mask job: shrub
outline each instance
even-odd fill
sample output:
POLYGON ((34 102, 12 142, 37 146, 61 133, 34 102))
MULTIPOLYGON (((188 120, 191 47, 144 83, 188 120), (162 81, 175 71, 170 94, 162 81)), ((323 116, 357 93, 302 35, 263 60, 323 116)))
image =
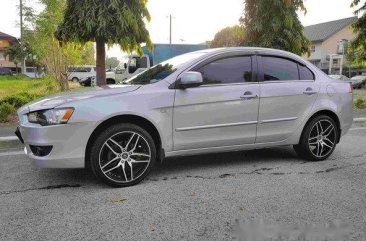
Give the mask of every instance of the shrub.
POLYGON ((19 108, 24 105, 32 101, 41 97, 41 95, 39 94, 29 93, 24 91, 6 97, 0 100, 0 105, 6 103, 16 108, 19 108))
POLYGON ((12 116, 16 111, 16 109, 11 104, 7 103, 4 103, 0 104, 0 122, 4 122, 7 121, 11 114, 12 116))
POLYGON ((354 100, 354 106, 359 109, 366 109, 366 100, 361 98, 358 98, 354 100))

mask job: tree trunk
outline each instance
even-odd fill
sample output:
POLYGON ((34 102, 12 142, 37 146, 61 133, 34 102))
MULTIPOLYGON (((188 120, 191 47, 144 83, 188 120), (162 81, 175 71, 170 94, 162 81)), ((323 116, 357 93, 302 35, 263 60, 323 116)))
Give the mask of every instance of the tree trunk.
POLYGON ((99 39, 96 40, 96 73, 96 81, 98 86, 106 85, 106 72, 105 63, 106 57, 105 42, 104 40, 99 38, 99 39))

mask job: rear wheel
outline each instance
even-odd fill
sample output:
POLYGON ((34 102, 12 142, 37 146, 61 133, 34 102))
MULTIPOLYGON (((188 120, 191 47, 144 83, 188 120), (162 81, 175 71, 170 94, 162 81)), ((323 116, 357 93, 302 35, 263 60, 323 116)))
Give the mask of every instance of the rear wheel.
POLYGON ((333 152, 336 146, 339 134, 339 131, 336 124, 334 120, 328 116, 322 115, 315 118, 307 124, 302 134, 300 141, 298 145, 294 145, 294 149, 299 156, 305 159, 312 161, 321 161, 327 159, 333 152))
POLYGON ((150 134, 140 127, 132 124, 119 124, 111 127, 102 132, 93 145, 91 149, 91 166, 95 176, 107 184, 114 187, 123 187, 135 185, 144 179, 150 171, 156 160, 156 150, 154 142, 150 134))
POLYGON ((73 77, 72 80, 74 82, 78 82, 80 80, 76 77, 73 77))

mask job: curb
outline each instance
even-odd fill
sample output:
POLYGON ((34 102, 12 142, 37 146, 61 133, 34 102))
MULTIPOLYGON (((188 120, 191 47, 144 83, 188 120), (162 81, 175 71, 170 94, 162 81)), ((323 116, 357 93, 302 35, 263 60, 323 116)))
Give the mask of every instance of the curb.
POLYGON ((19 139, 15 136, 8 136, 4 137, 0 137, 0 142, 3 141, 12 141, 17 140, 19 139))
POLYGON ((353 122, 359 122, 366 121, 366 118, 355 118, 354 117, 353 122))

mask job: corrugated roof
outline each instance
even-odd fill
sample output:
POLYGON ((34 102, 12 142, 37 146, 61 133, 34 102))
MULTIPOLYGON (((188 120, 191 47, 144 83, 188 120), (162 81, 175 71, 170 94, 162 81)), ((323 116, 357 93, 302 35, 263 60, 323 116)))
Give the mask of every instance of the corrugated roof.
POLYGON ((304 29, 304 33, 307 38, 312 42, 323 41, 330 37, 344 28, 350 24, 354 23, 357 19, 357 17, 352 17, 348 18, 332 21, 318 24, 307 26, 304 29))

